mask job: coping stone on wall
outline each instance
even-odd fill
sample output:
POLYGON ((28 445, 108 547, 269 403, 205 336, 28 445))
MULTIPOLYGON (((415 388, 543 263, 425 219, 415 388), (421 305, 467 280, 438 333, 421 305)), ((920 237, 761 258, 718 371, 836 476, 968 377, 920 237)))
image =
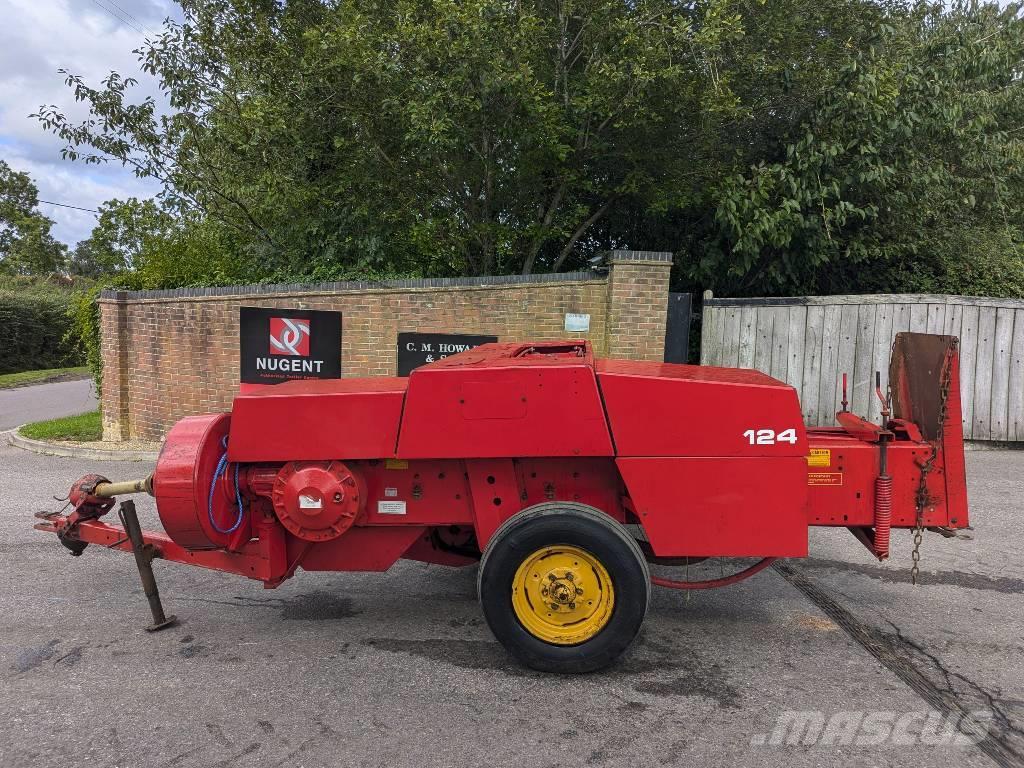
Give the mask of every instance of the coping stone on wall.
POLYGON ((662 251, 610 250, 604 254, 606 264, 612 264, 627 263, 636 264, 663 264, 672 265, 674 253, 662 251))
POLYGON ((579 271, 564 273, 548 273, 529 275, 509 275, 478 277, 405 279, 380 281, 354 281, 299 284, 261 284, 217 287, 189 288, 143 291, 103 290, 100 294, 101 299, 120 301, 156 299, 249 296, 265 294, 296 293, 328 293, 365 290, 470 287, 497 286, 570 282, 583 282, 604 280, 603 276, 593 271, 579 271))

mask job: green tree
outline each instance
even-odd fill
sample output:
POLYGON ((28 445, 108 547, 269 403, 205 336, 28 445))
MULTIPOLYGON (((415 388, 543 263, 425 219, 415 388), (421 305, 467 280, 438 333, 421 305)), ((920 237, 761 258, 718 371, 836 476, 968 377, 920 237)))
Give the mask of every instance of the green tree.
POLYGON ((1021 5, 905 3, 900 0, 519 0, 354 0, 342 4, 319 0, 184 0, 184 24, 172 24, 138 53, 144 69, 159 79, 172 107, 165 115, 152 100, 132 101, 132 80, 113 73, 98 89, 69 73, 66 80, 93 114, 77 124, 52 107, 40 109, 41 123, 67 141, 66 156, 88 162, 117 161, 164 183, 163 204, 177 222, 158 249, 138 257, 139 280, 153 286, 205 281, 371 277, 553 271, 578 267, 595 251, 618 246, 675 250, 675 285, 736 294, 897 289, 1015 293, 1021 289, 1021 5))
POLYGON ((68 141, 67 156, 97 163, 113 158, 166 183, 169 203, 213 217, 227 226, 251 256, 289 271, 329 263, 347 269, 431 273, 560 270, 610 209, 628 197, 653 197, 651 187, 693 172, 697 158, 673 150, 703 108, 728 112, 734 101, 726 83, 713 75, 721 46, 743 30, 725 0, 693 5, 663 0, 624 4, 616 0, 539 0, 510 4, 493 0, 360 0, 344 4, 218 0, 183 3, 186 23, 173 25, 141 54, 144 67, 159 78, 175 111, 161 116, 151 100, 133 105, 127 95, 133 81, 114 74, 98 90, 69 74, 77 98, 90 102, 94 117, 75 125, 52 106, 39 112, 43 123, 68 141))
POLYGON ((0 272, 10 274, 44 275, 61 271, 66 263, 66 246, 53 238, 50 232, 53 222, 36 210, 38 203, 38 190, 28 174, 15 171, 4 161, 0 159, 0 272))
POLYGON ((132 198, 126 201, 110 200, 101 205, 97 223, 88 238, 78 243, 71 258, 70 271, 75 274, 90 276, 110 275, 135 269, 141 265, 144 254, 160 247, 171 238, 177 223, 175 217, 159 207, 154 200, 141 201, 132 198))
POLYGON ((733 293, 794 291, 815 292, 930 290, 940 292, 1024 295, 1024 105, 1024 23, 1019 6, 939 5, 918 4, 908 13, 888 17, 878 28, 876 38, 841 67, 837 86, 822 96, 785 148, 785 156, 771 162, 763 160, 718 184, 716 209, 717 237, 708 241, 693 271, 699 281, 733 293))

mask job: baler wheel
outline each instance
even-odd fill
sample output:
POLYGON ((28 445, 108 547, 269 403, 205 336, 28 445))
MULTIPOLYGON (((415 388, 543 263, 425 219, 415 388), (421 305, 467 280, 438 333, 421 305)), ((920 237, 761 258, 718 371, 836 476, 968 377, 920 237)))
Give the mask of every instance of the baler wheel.
POLYGON ((601 669, 616 660, 635 639, 647 611, 651 587, 649 572, 641 550, 623 526, 597 509, 568 502, 554 502, 537 505, 510 518, 492 537, 482 556, 478 579, 478 590, 484 615, 493 633, 512 655, 531 668, 557 673, 581 673, 601 669))

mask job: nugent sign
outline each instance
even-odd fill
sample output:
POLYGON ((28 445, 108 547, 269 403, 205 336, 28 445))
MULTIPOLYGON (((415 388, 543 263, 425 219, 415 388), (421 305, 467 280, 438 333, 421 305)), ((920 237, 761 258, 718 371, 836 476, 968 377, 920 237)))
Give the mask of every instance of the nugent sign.
POLYGON ((274 384, 293 379, 322 379, 339 378, 341 374, 341 313, 333 311, 240 307, 240 381, 249 384, 274 384))

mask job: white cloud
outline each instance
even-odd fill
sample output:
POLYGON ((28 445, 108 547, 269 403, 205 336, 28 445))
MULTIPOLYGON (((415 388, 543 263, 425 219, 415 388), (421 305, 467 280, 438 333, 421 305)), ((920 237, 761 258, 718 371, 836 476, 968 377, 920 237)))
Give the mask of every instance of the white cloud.
MULTIPOLYGON (((160 29, 163 19, 169 15, 180 18, 179 9, 167 0, 0 0, 0 156, 15 169, 30 173, 39 189, 41 199, 94 209, 109 198, 150 197, 159 190, 151 180, 141 180, 119 165, 90 166, 61 159, 62 141, 43 130, 36 119, 27 117, 44 105, 54 104, 69 117, 81 119, 87 115, 87 105, 77 104, 58 71, 63 68, 81 76, 93 86, 113 70, 141 81, 134 98, 159 95, 155 80, 140 72, 134 50, 160 29)), ((71 245, 88 235, 96 219, 89 213, 40 204, 40 209, 55 221, 54 235, 71 245)))

